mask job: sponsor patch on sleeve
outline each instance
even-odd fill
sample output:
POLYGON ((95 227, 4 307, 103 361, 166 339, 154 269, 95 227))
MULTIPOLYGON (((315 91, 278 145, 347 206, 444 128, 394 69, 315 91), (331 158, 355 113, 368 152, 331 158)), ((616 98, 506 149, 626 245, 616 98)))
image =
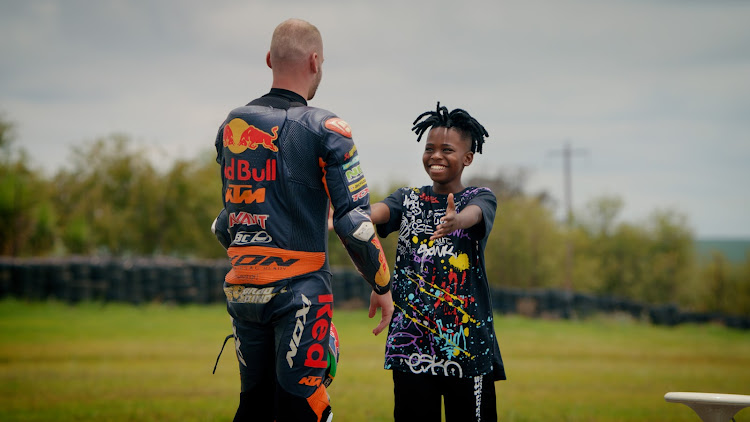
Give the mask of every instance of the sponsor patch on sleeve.
POLYGON ((329 118, 324 124, 326 128, 332 131, 340 134, 348 138, 352 138, 352 132, 351 128, 348 123, 339 118, 329 118))

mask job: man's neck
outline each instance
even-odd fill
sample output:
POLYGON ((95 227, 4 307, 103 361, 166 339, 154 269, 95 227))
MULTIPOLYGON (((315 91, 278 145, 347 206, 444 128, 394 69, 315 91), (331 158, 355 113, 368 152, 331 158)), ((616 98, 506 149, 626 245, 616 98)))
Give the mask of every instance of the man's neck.
POLYGON ((299 78, 294 78, 286 77, 278 75, 274 75, 273 82, 271 88, 281 89, 294 92, 303 98, 307 100, 307 95, 309 88, 307 84, 300 82, 299 78))
POLYGON ((297 102, 302 104, 307 105, 307 102, 304 97, 297 93, 293 91, 283 88, 272 87, 269 94, 278 96, 283 97, 292 102, 297 102))

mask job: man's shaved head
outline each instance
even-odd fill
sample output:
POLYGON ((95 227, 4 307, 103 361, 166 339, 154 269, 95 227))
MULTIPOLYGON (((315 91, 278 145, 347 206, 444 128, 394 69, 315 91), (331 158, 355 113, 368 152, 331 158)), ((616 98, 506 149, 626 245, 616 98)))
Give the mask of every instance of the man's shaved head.
POLYGON ((323 46, 321 34, 315 26, 303 20, 297 19, 288 19, 277 26, 272 37, 270 49, 270 56, 271 62, 277 64, 298 62, 307 58, 309 54, 316 52, 321 56, 323 46))

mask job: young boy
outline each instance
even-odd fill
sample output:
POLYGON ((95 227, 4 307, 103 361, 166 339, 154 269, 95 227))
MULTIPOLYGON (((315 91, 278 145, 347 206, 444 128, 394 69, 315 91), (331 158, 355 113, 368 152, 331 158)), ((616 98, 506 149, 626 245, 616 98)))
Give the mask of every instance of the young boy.
POLYGON ((449 111, 438 102, 436 111, 425 112, 415 120, 413 129, 418 135, 417 142, 429 128, 422 162, 434 184, 417 188, 400 188, 383 201, 371 205, 371 217, 381 237, 398 230, 399 236, 392 291, 395 306, 385 350, 385 368, 393 370, 395 408, 394 421, 441 421, 441 397, 445 403, 446 421, 497 421, 494 381, 505 379, 504 368, 494 330, 491 300, 484 261, 484 250, 495 216, 496 198, 488 188, 464 187, 461 177, 464 168, 472 163, 475 151, 481 153, 484 139, 488 134, 483 126, 462 109, 449 111))

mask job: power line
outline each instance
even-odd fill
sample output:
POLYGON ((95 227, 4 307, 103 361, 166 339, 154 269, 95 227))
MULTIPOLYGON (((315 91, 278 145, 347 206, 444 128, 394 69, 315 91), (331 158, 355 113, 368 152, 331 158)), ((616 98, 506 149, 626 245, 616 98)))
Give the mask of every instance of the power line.
POLYGON ((566 222, 569 228, 572 227, 573 220, 572 189, 572 167, 571 160, 574 154, 584 154, 588 152, 587 150, 578 148, 572 148, 569 141, 565 141, 564 147, 560 150, 554 150, 549 153, 556 156, 561 155, 563 159, 564 195, 564 199, 566 210, 566 222))
POLYGON ((575 149, 571 148, 570 142, 566 141, 562 150, 556 150, 549 152, 553 155, 562 155, 563 159, 564 199, 566 210, 566 222, 568 230, 566 242, 566 264, 565 287, 567 291, 572 291, 573 287, 572 275, 574 255, 572 237, 573 218, 572 191, 572 167, 571 160, 574 154, 586 153, 588 151, 581 149, 575 149))

